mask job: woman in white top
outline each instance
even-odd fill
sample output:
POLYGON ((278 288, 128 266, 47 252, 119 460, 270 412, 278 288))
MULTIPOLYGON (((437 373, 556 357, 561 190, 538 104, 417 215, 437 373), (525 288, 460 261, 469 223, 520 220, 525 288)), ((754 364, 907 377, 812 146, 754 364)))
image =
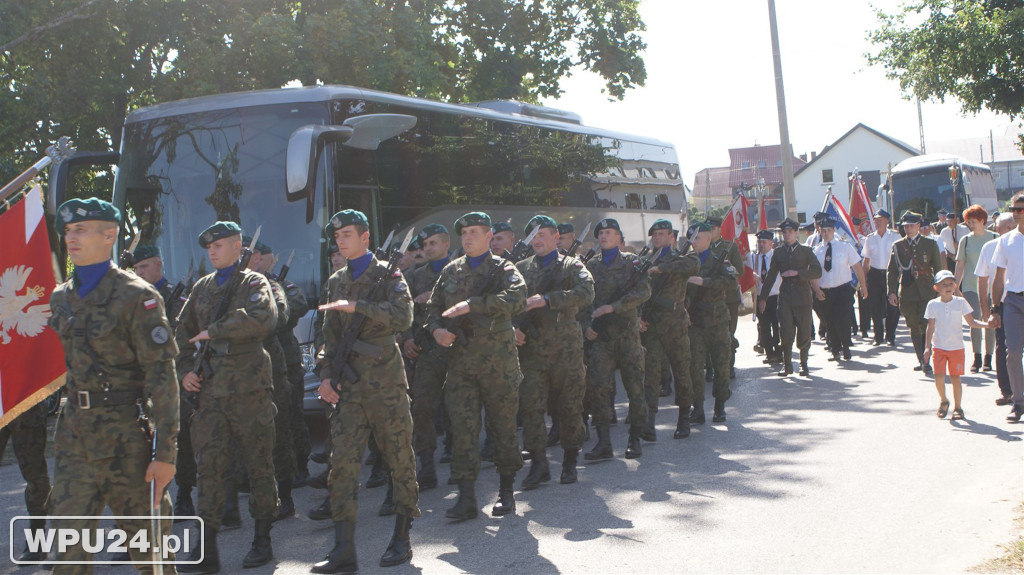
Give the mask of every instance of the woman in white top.
MULTIPOLYGON (((975 316, 981 318, 985 317, 979 301, 978 277, 975 272, 984 245, 999 236, 985 228, 988 218, 988 212, 979 205, 973 205, 962 213, 972 233, 960 238, 956 253, 955 280, 964 297, 972 307, 975 316)), ((995 345, 994 329, 980 329, 972 328, 970 332, 974 359, 970 372, 976 373, 983 368, 985 372, 992 370, 992 356, 995 345), (982 336, 985 344, 984 359, 982 357, 982 336)))

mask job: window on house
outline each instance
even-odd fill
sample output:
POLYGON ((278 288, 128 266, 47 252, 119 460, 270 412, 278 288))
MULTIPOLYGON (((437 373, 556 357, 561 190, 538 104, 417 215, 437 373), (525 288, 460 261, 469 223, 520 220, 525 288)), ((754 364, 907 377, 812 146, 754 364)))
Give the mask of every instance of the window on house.
POLYGON ((798 223, 803 224, 807 221, 806 212, 798 212, 798 223))
POLYGON ((749 161, 745 161, 741 163, 741 169, 748 169, 751 167, 751 163, 749 161))
POLYGON ((758 161, 758 167, 759 169, 763 169, 767 167, 767 164, 765 160, 762 160, 758 161))
POLYGON ((782 167, 782 160, 780 159, 781 160, 776 160, 775 167, 782 167))
POLYGON ((822 169, 822 183, 834 183, 833 173, 833 169, 822 169))

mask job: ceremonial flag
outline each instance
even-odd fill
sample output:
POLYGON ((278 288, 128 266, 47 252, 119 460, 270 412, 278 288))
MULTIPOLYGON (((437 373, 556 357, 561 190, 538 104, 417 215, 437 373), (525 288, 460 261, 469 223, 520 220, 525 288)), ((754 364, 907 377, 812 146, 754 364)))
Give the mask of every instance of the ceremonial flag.
POLYGON ((850 217, 861 220, 857 230, 860 235, 865 236, 869 235, 874 231, 873 222, 873 216, 874 210, 867 192, 862 178, 856 170, 850 178, 851 184, 850 217))
MULTIPOLYGON (((745 262, 750 251, 748 236, 746 230, 748 226, 748 210, 749 202, 742 194, 736 200, 724 218, 721 228, 721 235, 724 240, 735 242, 745 262)), ((755 282, 753 269, 745 263, 742 272, 739 282, 741 293, 753 288, 755 282)))
POLYGON ((759 198, 759 213, 758 232, 768 229, 767 216, 765 208, 765 202, 763 194, 759 198))
POLYGON ((852 220, 846 210, 830 190, 827 195, 823 206, 822 211, 830 215, 836 222, 835 228, 837 234, 849 238, 852 243, 860 250, 861 245, 858 237, 853 230, 855 229, 852 220))
POLYGON ((0 216, 0 267, 0 428, 51 394, 64 384, 66 372, 62 345, 57 335, 47 324, 50 315, 49 300, 55 286, 54 267, 43 212, 42 188, 37 186, 0 216))

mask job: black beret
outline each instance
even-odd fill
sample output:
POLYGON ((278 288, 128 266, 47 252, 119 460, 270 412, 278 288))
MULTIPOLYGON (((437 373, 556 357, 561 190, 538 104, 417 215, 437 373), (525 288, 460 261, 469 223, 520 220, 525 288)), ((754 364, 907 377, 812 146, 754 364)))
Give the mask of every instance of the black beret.
POLYGON ((434 235, 441 234, 449 234, 448 229, 443 225, 436 223, 430 223, 423 227, 417 235, 417 238, 420 242, 420 246, 422 249, 422 241, 423 241, 434 235))
POLYGON ((134 261, 137 263, 149 258, 160 257, 161 253, 158 247, 154 245, 139 245, 135 250, 133 254, 134 261))
POLYGON ((707 232, 711 231, 711 225, 707 221, 703 222, 697 222, 693 224, 688 227, 686 235, 688 239, 692 240, 697 233, 702 232, 707 232))
POLYGON ((595 228, 594 237, 597 238, 600 231, 604 229, 613 229, 617 231, 622 235, 620 224, 614 219, 610 218, 606 218, 599 221, 595 228))
POLYGON ((541 228, 545 228, 545 227, 553 229, 557 231, 558 227, 557 223, 550 217, 546 215, 535 215, 528 223, 524 229, 524 234, 527 235, 532 232, 533 228, 538 226, 541 228))
POLYGON ((328 255, 330 255, 335 253, 339 253, 340 250, 338 246, 335 242, 331 241, 332 242, 328 242, 328 255))
POLYGON ((369 228, 367 217, 361 211, 348 209, 337 212, 334 214, 324 229, 324 235, 329 239, 333 239, 333 235, 336 230, 352 225, 359 225, 369 228))
POLYGON ((65 225, 85 221, 108 221, 120 224, 121 220, 121 213, 112 203, 93 197, 93 198, 68 200, 61 205, 57 213, 57 232, 63 236, 65 225))
POLYGON ((237 223, 230 221, 218 221, 209 227, 200 234, 198 240, 201 247, 205 249, 212 243, 221 239, 242 234, 242 230, 237 223))
POLYGON ((655 230, 660 230, 664 229, 671 230, 673 229, 672 224, 669 220, 665 219, 657 219, 651 226, 648 231, 648 235, 651 236, 655 230))
POLYGON ((560 234, 571 233, 575 233, 575 229, 572 223, 565 222, 557 225, 557 230, 560 234))
MULTIPOLYGON (((407 251, 413 251, 422 250, 424 246, 423 245, 423 239, 418 234, 408 245, 407 251)), ((423 233, 421 230, 421 234, 423 233)))
POLYGON ((454 227, 457 235, 461 235, 462 228, 469 226, 484 226, 491 228, 492 223, 489 215, 483 212, 470 212, 457 219, 454 224, 454 227))

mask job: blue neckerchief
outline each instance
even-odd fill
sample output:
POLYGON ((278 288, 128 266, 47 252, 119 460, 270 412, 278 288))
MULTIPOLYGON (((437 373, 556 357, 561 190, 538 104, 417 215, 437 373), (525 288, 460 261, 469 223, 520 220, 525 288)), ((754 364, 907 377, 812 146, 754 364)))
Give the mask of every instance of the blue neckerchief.
POLYGON ((607 266, 611 264, 619 254, 619 248, 615 247, 610 250, 602 250, 602 259, 603 263, 607 266))
POLYGON ((699 254, 699 258, 702 265, 704 264, 710 254, 710 249, 704 251, 699 254))
POLYGON ((666 246, 666 247, 662 249, 656 259, 656 261, 657 261, 668 255, 670 252, 671 248, 670 246, 666 246))
POLYGON ((349 260, 348 265, 352 275, 353 280, 357 280, 367 269, 373 256, 372 252, 367 251, 364 255, 352 260, 349 260))
POLYGON ((476 257, 471 257, 467 256, 467 260, 469 263, 471 269, 474 269, 483 262, 491 255, 489 251, 481 255, 476 257))
POLYGON ((540 267, 545 267, 557 258, 558 254, 558 250, 552 250, 548 255, 540 258, 539 257, 540 267))
POLYGON ((76 293, 81 298, 85 297, 97 287, 105 274, 113 265, 110 260, 95 264, 82 266, 75 266, 74 274, 76 281, 76 293))
POLYGON ((218 269, 216 273, 216 277, 217 285, 220 286, 224 284, 231 276, 235 270, 238 264, 232 264, 232 265, 222 269, 218 269))
POLYGON ((156 283, 154 287, 159 290, 159 289, 168 284, 168 280, 166 278, 162 277, 161 278, 157 283, 156 283))
POLYGON ((434 273, 440 273, 443 268, 449 263, 449 259, 446 255, 446 257, 442 259, 437 261, 433 261, 429 262, 429 264, 434 273))

